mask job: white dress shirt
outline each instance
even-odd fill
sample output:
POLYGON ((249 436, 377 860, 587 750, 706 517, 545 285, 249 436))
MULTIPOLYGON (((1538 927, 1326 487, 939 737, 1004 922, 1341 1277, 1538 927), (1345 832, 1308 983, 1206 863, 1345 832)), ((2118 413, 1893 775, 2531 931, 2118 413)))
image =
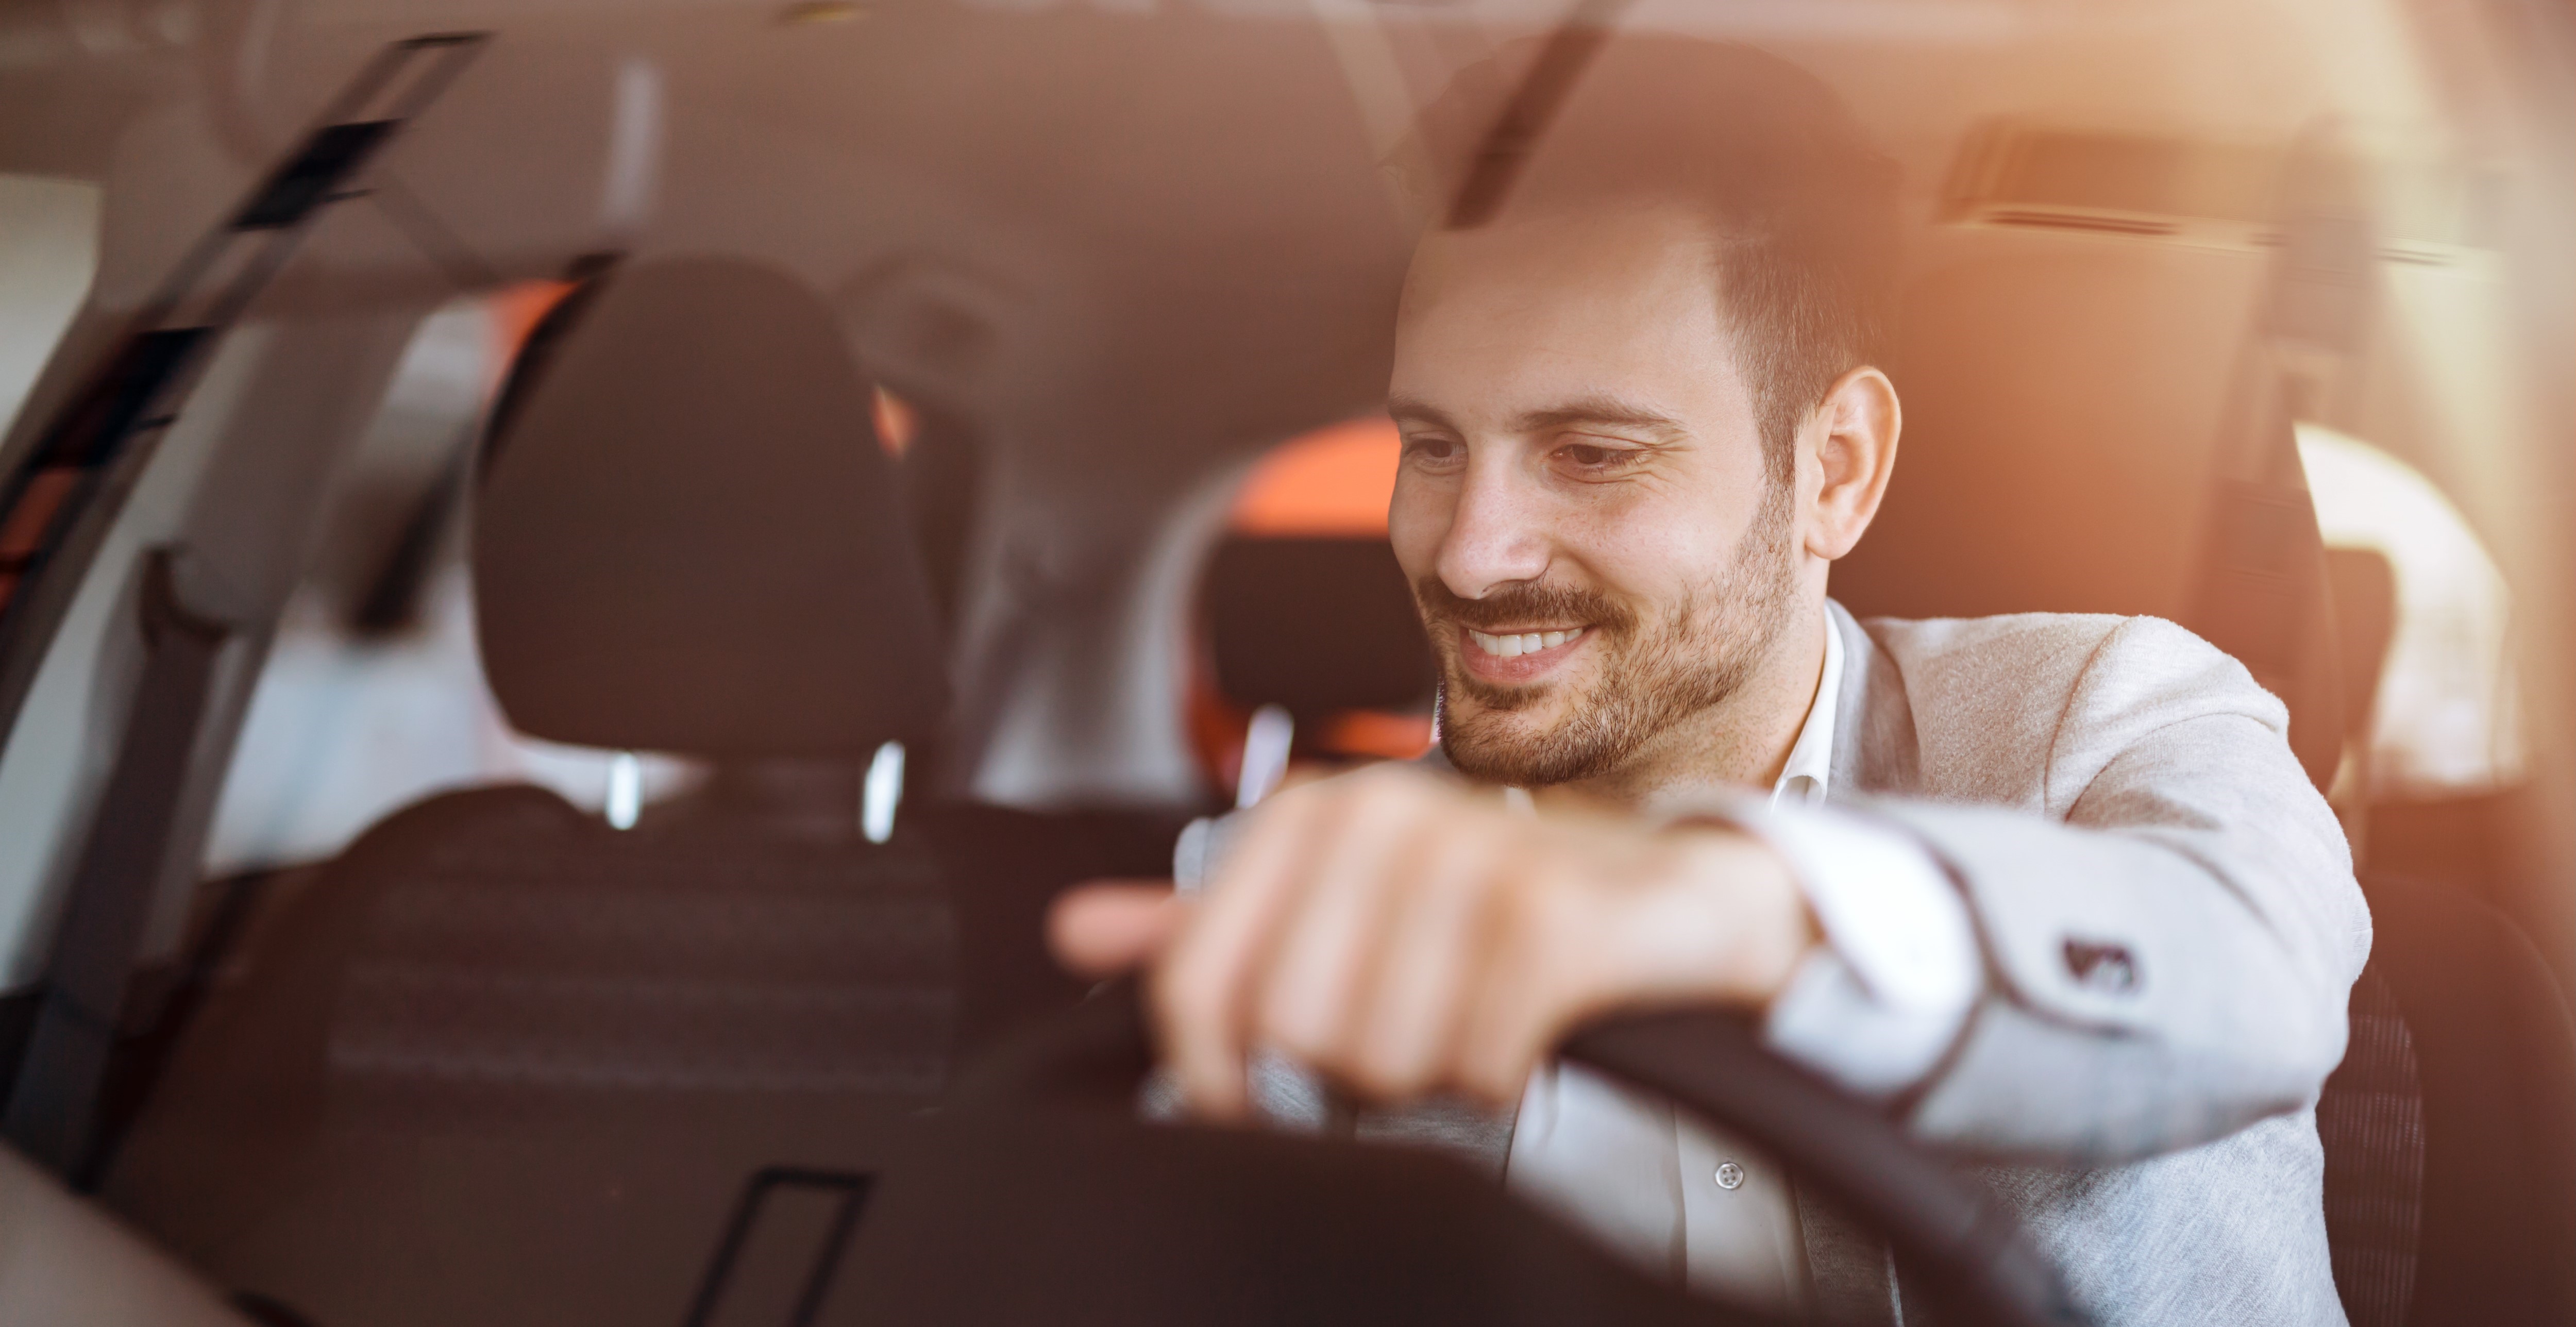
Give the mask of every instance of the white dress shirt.
MULTIPOLYGON (((1964 901, 1929 854, 1908 836, 1827 805, 1844 654, 1840 634, 1827 626, 1819 690, 1770 797, 1676 790, 1648 808, 1663 820, 1719 819, 1761 836, 1790 861, 1825 941, 1802 963, 1765 1017, 1765 1039, 1776 1049, 1863 1095, 1893 1095, 1923 1079, 1948 1049, 1980 993, 1983 961, 1964 901)), ((1506 1175, 1514 1189, 1581 1225, 1633 1260, 1702 1291, 1785 1310, 1805 1309, 1812 1298, 1802 1235, 1786 1178, 1770 1160, 1717 1131, 1677 1117, 1669 1107, 1580 1068, 1559 1065, 1535 1075, 1523 1097, 1510 1146, 1506 1175)))

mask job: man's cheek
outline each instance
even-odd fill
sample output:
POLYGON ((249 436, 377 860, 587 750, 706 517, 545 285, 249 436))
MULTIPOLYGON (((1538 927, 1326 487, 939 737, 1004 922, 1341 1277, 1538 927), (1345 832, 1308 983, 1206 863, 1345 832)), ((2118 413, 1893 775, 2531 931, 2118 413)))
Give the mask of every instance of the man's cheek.
POLYGON ((1388 536, 1392 550, 1408 584, 1416 584, 1434 571, 1439 543, 1446 531, 1450 514, 1435 487, 1399 470, 1388 509, 1388 536))

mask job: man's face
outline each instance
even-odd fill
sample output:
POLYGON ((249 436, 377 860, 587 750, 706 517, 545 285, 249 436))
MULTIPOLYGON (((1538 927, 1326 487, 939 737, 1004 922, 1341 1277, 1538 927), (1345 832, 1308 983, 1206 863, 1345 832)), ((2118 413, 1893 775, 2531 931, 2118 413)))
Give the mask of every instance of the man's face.
POLYGON ((1793 485, 1774 481, 1764 458, 1754 402, 1720 313, 1711 244, 1682 212, 1642 207, 1536 218, 1430 239, 1416 255, 1400 318, 1389 406, 1406 442, 1390 512, 1390 539, 1416 594, 1444 680, 1442 742, 1454 765, 1474 777, 1532 788, 1614 775, 1649 744, 1732 697, 1769 650, 1797 595, 1793 485))

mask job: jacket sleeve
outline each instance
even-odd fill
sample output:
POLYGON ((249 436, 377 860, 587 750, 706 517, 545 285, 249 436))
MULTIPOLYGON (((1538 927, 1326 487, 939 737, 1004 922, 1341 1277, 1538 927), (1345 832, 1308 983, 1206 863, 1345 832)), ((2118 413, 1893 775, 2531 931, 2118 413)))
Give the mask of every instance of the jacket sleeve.
POLYGON ((1859 809, 1916 835, 1963 890, 1986 957, 1986 986, 1947 1057, 1916 1090, 1910 1124, 1924 1138, 1980 1154, 2098 1165, 2191 1146, 2312 1103, 2344 1052, 2347 994, 2368 953, 2371 926, 2339 824, 2286 745, 2287 711, 2232 659, 2173 624, 2140 617, 2112 629, 2081 668, 2048 744, 2044 814, 1900 800, 1872 801, 1859 809))

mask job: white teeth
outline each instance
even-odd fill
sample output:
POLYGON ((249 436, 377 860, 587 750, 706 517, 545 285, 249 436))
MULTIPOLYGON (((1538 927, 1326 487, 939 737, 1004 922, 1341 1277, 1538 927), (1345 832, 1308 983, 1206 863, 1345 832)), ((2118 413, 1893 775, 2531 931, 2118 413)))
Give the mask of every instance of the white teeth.
POLYGON ((1483 652, 1500 657, 1509 658, 1553 648, 1579 639, 1587 629, 1579 627, 1570 630, 1495 635, 1469 629, 1468 634, 1472 642, 1483 652))

